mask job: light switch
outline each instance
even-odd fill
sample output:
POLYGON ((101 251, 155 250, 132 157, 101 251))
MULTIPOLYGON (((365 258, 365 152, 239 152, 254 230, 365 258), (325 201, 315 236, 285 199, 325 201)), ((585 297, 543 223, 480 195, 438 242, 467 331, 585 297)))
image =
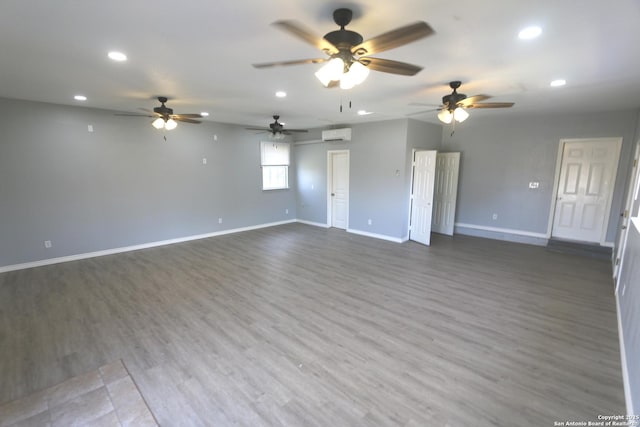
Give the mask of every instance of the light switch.
POLYGON ((535 181, 531 181, 533 182, 529 182, 529 188, 532 189, 538 189, 539 187, 539 182, 535 181))

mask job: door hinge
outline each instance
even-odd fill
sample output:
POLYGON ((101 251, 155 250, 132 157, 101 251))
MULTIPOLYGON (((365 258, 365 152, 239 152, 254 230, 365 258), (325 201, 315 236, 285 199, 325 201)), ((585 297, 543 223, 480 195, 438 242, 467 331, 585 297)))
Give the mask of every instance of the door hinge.
POLYGON ((620 258, 616 258, 615 264, 616 266, 619 265, 620 261, 620 258))
POLYGON ((633 166, 633 167, 637 167, 638 163, 638 159, 634 159, 633 166))

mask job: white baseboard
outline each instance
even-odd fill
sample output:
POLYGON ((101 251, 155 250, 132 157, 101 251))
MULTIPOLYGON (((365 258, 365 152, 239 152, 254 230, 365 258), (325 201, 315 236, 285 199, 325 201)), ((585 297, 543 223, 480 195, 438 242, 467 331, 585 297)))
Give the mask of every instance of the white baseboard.
POLYGON ((617 292, 615 297, 616 301, 616 306, 618 327, 618 331, 620 347, 621 361, 623 382, 625 399, 626 405, 627 415, 637 415, 634 409, 631 394, 627 361, 626 356, 624 335, 623 332, 621 315, 619 297, 617 292))
POLYGON ((539 233, 520 230, 496 227, 477 225, 473 224, 461 223, 455 223, 455 227, 459 227, 487 231, 499 233, 509 234, 522 236, 529 237, 541 238, 545 239, 549 237, 544 233, 539 233))
POLYGON ((521 230, 495 227, 471 224, 463 223, 455 223, 455 233, 459 234, 492 239, 542 246, 546 246, 548 242, 548 236, 544 233, 538 233, 521 230))
POLYGON ((389 241, 398 243, 402 243, 403 242, 401 238, 398 238, 380 234, 372 233, 364 231, 353 229, 349 229, 349 227, 346 231, 350 233, 356 234, 360 235, 389 241))
POLYGON ((321 223, 303 220, 298 219, 296 222, 308 225, 325 228, 329 228, 330 227, 329 225, 325 223, 321 223))
POLYGON ((5 266, 0 266, 0 273, 66 262, 132 251, 179 243, 207 238, 257 229, 264 228, 296 222, 296 220, 286 220, 277 222, 261 224, 233 229, 224 230, 208 233, 177 238, 147 243, 92 252, 47 259, 24 263, 5 266))

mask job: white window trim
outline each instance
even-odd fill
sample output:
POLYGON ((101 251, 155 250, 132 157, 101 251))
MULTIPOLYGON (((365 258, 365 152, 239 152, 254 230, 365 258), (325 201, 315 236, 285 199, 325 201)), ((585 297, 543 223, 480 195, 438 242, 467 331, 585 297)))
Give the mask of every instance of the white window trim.
POLYGON ((262 177, 262 191, 282 190, 289 189, 289 179, 290 149, 290 144, 285 142, 261 141, 260 145, 262 177), (275 173, 277 176, 282 177, 282 170, 284 170, 284 177, 280 179, 274 185, 274 180, 268 181, 265 177, 273 175, 267 173, 267 168, 272 169, 272 174, 274 169, 280 171, 275 173))

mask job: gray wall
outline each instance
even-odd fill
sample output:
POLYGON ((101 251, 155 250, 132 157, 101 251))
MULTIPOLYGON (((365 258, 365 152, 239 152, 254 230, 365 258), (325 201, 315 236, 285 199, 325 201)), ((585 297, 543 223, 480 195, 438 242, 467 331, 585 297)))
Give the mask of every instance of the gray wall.
POLYGON ((295 179, 291 178, 292 190, 262 192, 259 144, 261 137, 236 126, 206 122, 199 125, 180 124, 177 129, 166 133, 167 141, 163 141, 163 132, 152 129, 146 117, 115 117, 113 112, 84 108, 0 99, 0 259, 0 267, 34 261, 154 242, 296 218, 295 179), (43 240, 51 240, 54 247, 45 250, 43 240), (87 132, 90 123, 95 132, 87 132), (203 165, 202 158, 207 158, 207 165, 203 165))
POLYGON ((574 115, 570 114, 545 116, 507 117, 496 118, 488 115, 474 119, 473 115, 461 125, 457 126, 453 136, 445 128, 441 150, 462 152, 463 163, 461 167, 457 211, 457 222, 537 233, 547 233, 559 143, 561 138, 612 137, 623 137, 623 143, 609 223, 607 230, 607 241, 614 242, 634 140, 634 133, 637 120, 637 111, 604 113, 574 115), (529 181, 540 181, 540 188, 535 190, 528 189, 529 181), (498 213, 498 220, 492 220, 492 213, 498 213))
MULTIPOLYGON (((405 119, 352 125, 352 141, 339 143, 320 143, 296 145, 295 156, 298 169, 298 220, 327 224, 326 212, 327 151, 331 150, 348 149, 350 153, 350 172, 349 229, 390 237, 394 239, 406 238, 408 217, 411 148, 437 148, 441 139, 441 126, 405 119), (372 219, 372 225, 368 225, 368 219, 372 219)), ((305 135, 304 140, 320 139, 322 133, 318 130, 309 135, 305 135)))

